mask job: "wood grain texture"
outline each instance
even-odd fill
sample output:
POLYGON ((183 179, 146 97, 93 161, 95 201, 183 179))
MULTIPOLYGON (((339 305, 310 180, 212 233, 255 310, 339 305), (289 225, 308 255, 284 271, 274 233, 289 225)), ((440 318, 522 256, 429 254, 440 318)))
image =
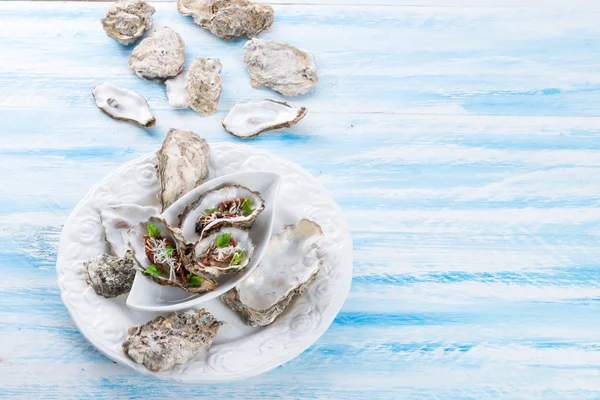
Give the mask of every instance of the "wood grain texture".
POLYGON ((123 163, 158 148, 168 127, 191 129, 211 141, 237 141, 219 126, 227 110, 239 99, 282 98, 271 91, 251 89, 242 59, 244 41, 224 43, 180 16, 172 3, 156 4, 155 26, 168 25, 181 34, 188 45, 187 64, 196 56, 221 58, 224 88, 218 114, 208 118, 168 108, 163 86, 140 80, 127 69, 129 50, 105 36, 98 20, 108 6, 100 3, 44 3, 10 2, 0 4, 0 201, 0 398, 280 398, 284 399, 529 398, 597 398, 600 394, 600 302, 600 248, 597 244, 600 224, 600 105, 600 13, 587 10, 389 7, 276 5, 275 27, 261 37, 286 41, 315 54, 322 82, 308 95, 287 100, 310 109, 306 118, 293 128, 265 134, 247 143, 276 153, 308 169, 322 181, 343 209, 353 231, 355 266, 352 293, 331 328, 315 345, 289 364, 251 380, 222 385, 186 386, 152 380, 113 363, 88 344, 74 327, 59 298, 54 267, 61 226, 70 211, 94 183, 123 163), (95 108, 91 94, 92 85, 108 80, 146 95, 159 123, 150 131, 112 120, 95 108))

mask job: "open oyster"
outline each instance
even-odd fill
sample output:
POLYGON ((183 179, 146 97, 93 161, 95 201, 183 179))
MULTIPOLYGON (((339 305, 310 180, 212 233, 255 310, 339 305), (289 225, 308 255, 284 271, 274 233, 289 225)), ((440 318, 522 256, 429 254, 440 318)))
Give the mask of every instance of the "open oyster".
POLYGON ((101 217, 101 222, 104 228, 106 240, 110 246, 113 254, 119 257, 124 257, 126 252, 129 250, 128 244, 128 238, 127 234, 128 230, 138 223, 147 220, 151 215, 156 215, 159 211, 156 207, 148 206, 142 206, 135 204, 122 204, 103 209, 100 213, 101 217))
POLYGON ((251 80, 251 86, 255 88, 262 86, 266 86, 286 96, 294 96, 306 93, 318 83, 317 67, 313 56, 285 43, 254 38, 246 43, 244 47, 244 61, 247 66, 251 80))
POLYGON ((131 90, 117 86, 108 82, 106 82, 95 86, 92 93, 98 107, 104 112, 115 119, 134 122, 144 127, 151 127, 155 125, 156 119, 152 114, 146 99, 137 93, 131 90))
POLYGON ((205 236, 216 228, 223 226, 234 226, 242 228, 248 228, 264 209, 264 202, 260 194, 240 185, 230 184, 217 189, 206 192, 186 207, 180 216, 180 226, 187 241, 194 242, 205 236))
POLYGON ((191 261, 191 252, 194 250, 186 245, 179 229, 170 227, 165 221, 159 217, 152 216, 146 222, 142 222, 133 227, 129 232, 129 245, 140 270, 145 274, 151 276, 152 280, 158 284, 179 287, 191 293, 202 293, 214 290, 216 286, 216 282, 208 277, 188 271, 191 261))
POLYGON ((205 181, 208 175, 208 165, 210 149, 208 143, 193 132, 174 129, 170 129, 164 139, 162 147, 157 153, 158 162, 157 172, 161 187, 161 191, 159 195, 163 211, 175 202, 179 198, 205 181))
POLYGON ((227 131, 235 136, 242 138, 248 138, 256 136, 263 132, 276 129, 292 127, 306 115, 307 111, 305 107, 297 108, 291 107, 287 103, 270 100, 255 101, 237 102, 224 119, 222 125, 227 131))
POLYGON ((222 301, 235 311, 239 312, 249 326, 263 326, 272 323, 279 314, 281 314, 295 296, 303 293, 314 280, 322 264, 322 254, 317 242, 322 235, 321 227, 314 222, 303 218, 297 224, 284 226, 283 232, 272 237, 261 263, 247 279, 221 297, 222 301))
POLYGON ((88 261, 84 262, 84 271, 86 283, 93 288, 98 295, 108 298, 112 298, 130 291, 135 277, 135 269, 133 260, 130 251, 122 258, 106 254, 102 254, 88 261))
POLYGON ((184 65, 185 51, 185 45, 181 36, 168 27, 161 27, 156 30, 149 36, 141 41, 133 50, 128 61, 129 67, 140 77, 151 81, 162 82, 169 78, 174 77, 180 72, 184 65))
POLYGON ((174 312, 165 317, 159 316, 143 325, 129 329, 129 335, 122 344, 123 351, 135 362, 143 365, 149 370, 155 372, 167 370, 178 364, 184 364, 201 351, 210 347, 219 329, 223 322, 216 320, 214 316, 204 309, 199 310, 190 310, 183 312, 174 312))
POLYGON ((188 267, 190 271, 196 274, 210 274, 217 277, 224 273, 235 272, 242 270, 247 266, 254 252, 255 247, 249 236, 248 231, 239 229, 234 227, 224 227, 196 243, 194 247, 194 258, 196 262, 188 267))
POLYGON ((187 88, 189 74, 189 70, 184 69, 175 77, 165 81, 166 91, 169 104, 172 107, 185 109, 189 107, 187 88))
POLYGON ((129 45, 135 43, 147 31, 152 28, 152 16, 156 9, 142 0, 120 0, 111 4, 106 15, 101 21, 104 29, 108 35, 124 45, 129 45))

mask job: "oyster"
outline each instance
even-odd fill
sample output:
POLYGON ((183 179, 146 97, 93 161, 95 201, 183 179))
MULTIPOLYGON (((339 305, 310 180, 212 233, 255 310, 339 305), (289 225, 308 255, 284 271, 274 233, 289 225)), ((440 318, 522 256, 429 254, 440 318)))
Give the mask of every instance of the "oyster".
POLYGON ((240 185, 231 184, 201 194, 198 199, 189 204, 179 216, 181 229, 185 238, 190 242, 195 242, 218 227, 225 226, 234 226, 244 228, 249 227, 256 218, 264 209, 264 202, 260 194, 240 185))
POLYGON ((306 93, 318 83, 317 67, 313 56, 285 43, 254 38, 248 41, 244 47, 244 61, 247 66, 250 75, 252 87, 266 86, 286 96, 294 96, 306 93))
POLYGON ((180 72, 184 65, 185 49, 185 45, 180 35, 167 27, 161 27, 153 32, 151 35, 144 39, 135 47, 130 56, 128 63, 130 68, 140 77, 151 81, 162 82, 169 78, 174 77, 180 72))
POLYGON ((235 136, 242 138, 248 138, 256 136, 265 131, 291 127, 303 118, 307 112, 306 108, 293 108, 286 103, 269 100, 241 102, 236 103, 224 119, 222 125, 227 131, 235 136))
POLYGON ((165 317, 159 316, 145 324, 141 326, 130 328, 128 332, 129 336, 124 341, 122 345, 123 351, 135 362, 143 365, 149 370, 155 372, 166 370, 177 364, 184 364, 201 351, 210 347, 219 329, 224 323, 219 321, 205 309, 199 310, 190 310, 183 312, 174 312, 165 317))
POLYGON ((222 88, 222 81, 219 74, 221 70, 222 66, 219 59, 197 57, 192 63, 189 68, 189 73, 187 85, 187 94, 189 105, 192 109, 204 115, 211 115, 216 112, 222 88))
POLYGON ((127 252, 124 258, 121 258, 106 254, 102 254, 88 261, 84 262, 84 271, 86 283, 93 288, 98 295, 108 298, 112 298, 130 291, 135 277, 135 271, 134 262, 131 255, 131 252, 127 252))
POLYGON ((161 185, 161 191, 159 195, 163 211, 175 202, 179 198, 205 181, 208 175, 208 165, 210 150, 208 143, 193 132, 174 129, 170 129, 164 139, 162 147, 157 153, 158 162, 157 169, 158 178, 161 185))
POLYGON ((150 216, 155 215, 160 211, 156 208, 151 206, 142 206, 135 204, 123 204, 102 209, 100 213, 101 220, 105 233, 105 238, 112 250, 113 254, 119 257, 124 257, 126 252, 129 250, 127 233, 129 229, 138 223, 147 220, 150 216))
POLYGON ((177 0, 177 7, 181 14, 187 16, 192 16, 195 23, 208 30, 215 35, 227 41, 240 36, 254 37, 264 30, 269 29, 273 22, 274 16, 274 12, 271 6, 262 3, 252 2, 245 0, 177 0))
POLYGON ((135 43, 147 31, 152 28, 152 16, 156 9, 142 0, 120 0, 111 4, 105 17, 101 19, 102 25, 108 36, 113 38, 123 45, 129 45, 135 43))
POLYGON ((181 109, 189 108, 188 96, 187 91, 187 86, 189 73, 187 69, 184 69, 175 77, 165 81, 166 89, 169 105, 176 108, 183 108, 181 109))
POLYGON ((145 98, 133 91, 125 88, 120 87, 108 82, 106 82, 95 86, 92 93, 98 107, 104 112, 115 119, 134 122, 144 127, 151 127, 155 125, 156 121, 150 110, 149 106, 145 98))
POLYGON ((179 229, 169 227, 165 220, 158 217, 152 216, 147 221, 139 223, 129 231, 129 245, 138 264, 138 269, 147 275, 151 276, 152 280, 158 284, 179 287, 191 293, 202 293, 214 290, 217 282, 209 278, 189 271, 193 249, 186 245, 179 229))
POLYGON ((237 272, 245 268, 248 264, 254 252, 255 247, 249 236, 248 231, 239 229, 234 227, 224 227, 196 243, 194 247, 194 258, 196 262, 188 267, 190 271, 197 275, 210 274, 216 277, 229 272, 237 272))
POLYGON ((281 314, 295 296, 303 293, 314 280, 322 264, 322 254, 317 242, 322 235, 321 227, 314 222, 303 218, 295 225, 284 226, 283 232, 272 237, 262 261, 250 276, 240 284, 222 296, 222 301, 235 311, 240 312, 247 324, 251 326, 263 326, 272 323, 279 314, 281 314))

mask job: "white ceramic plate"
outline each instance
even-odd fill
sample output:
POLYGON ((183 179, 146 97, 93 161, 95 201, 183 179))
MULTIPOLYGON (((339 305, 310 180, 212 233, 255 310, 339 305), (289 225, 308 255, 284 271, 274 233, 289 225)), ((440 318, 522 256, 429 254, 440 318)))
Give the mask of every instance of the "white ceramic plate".
POLYGON ((278 173, 282 177, 272 233, 278 233, 284 224, 292 224, 303 218, 309 218, 320 224, 324 233, 323 245, 326 254, 323 266, 315 281, 305 294, 295 299, 273 324, 258 329, 246 326, 240 317, 216 298, 194 308, 204 307, 226 324, 221 328, 211 348, 199 354, 188 363, 160 373, 152 373, 132 361, 122 352, 121 343, 126 338, 128 327, 142 324, 163 313, 132 310, 125 305, 126 295, 113 299, 106 299, 98 295, 84 283, 83 262, 107 250, 98 211, 108 206, 124 203, 158 206, 156 194, 160 190, 155 171, 156 158, 154 154, 129 162, 97 184, 78 205, 66 221, 61 237, 57 262, 58 283, 63 302, 80 331, 96 348, 115 361, 157 378, 192 383, 210 383, 237 380, 260 374, 293 359, 312 344, 326 331, 341 307, 349 291, 352 274, 352 244, 347 224, 342 218, 340 209, 316 179, 303 169, 268 152, 243 145, 221 143, 211 144, 210 179, 235 172, 250 171, 270 171, 278 173))

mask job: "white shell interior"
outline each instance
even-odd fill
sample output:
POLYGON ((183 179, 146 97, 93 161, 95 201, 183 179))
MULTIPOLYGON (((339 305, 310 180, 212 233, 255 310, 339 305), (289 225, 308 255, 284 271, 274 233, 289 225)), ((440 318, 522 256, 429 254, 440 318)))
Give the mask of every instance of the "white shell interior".
POLYGON ((118 257, 123 258, 127 250, 129 250, 128 241, 128 230, 140 222, 147 220, 151 215, 156 215, 161 211, 157 208, 152 206, 142 206, 135 204, 120 204, 120 205, 109 207, 101 210, 101 221, 105 231, 105 236, 107 241, 110 245, 114 254, 118 257))
POLYGON ((320 266, 321 259, 316 242, 322 235, 320 228, 313 222, 306 220, 301 220, 298 224, 286 227, 283 232, 272 237, 265 254, 260 264, 248 278, 236 287, 241 303, 256 310, 264 310, 274 305, 296 288, 307 281, 320 266))
POLYGON ((146 126, 152 123, 155 119, 151 112, 148 104, 145 98, 133 91, 125 88, 119 87, 109 82, 105 82, 95 86, 93 90, 93 95, 96 102, 97 106, 115 118, 134 121, 141 125, 146 126))
POLYGON ((175 77, 165 81, 166 89, 169 105, 173 107, 178 108, 184 109, 189 107, 187 88, 188 77, 189 73, 187 69, 184 69, 175 77))
POLYGON ((254 101, 240 102, 236 103, 223 120, 223 124, 228 131, 239 137, 247 137, 255 135, 272 127, 290 122, 297 118, 300 112, 300 108, 291 107, 277 102, 266 100, 254 101))
POLYGON ((240 270, 246 267, 249 262, 255 247, 250 238, 248 231, 243 230, 233 227, 225 227, 213 233, 204 239, 195 244, 195 250, 196 260, 200 261, 202 256, 219 235, 226 233, 230 233, 231 235, 239 245, 244 254, 240 264, 224 268, 220 268, 216 266, 210 268, 206 268, 206 271, 215 275, 226 272, 229 270, 240 270))

